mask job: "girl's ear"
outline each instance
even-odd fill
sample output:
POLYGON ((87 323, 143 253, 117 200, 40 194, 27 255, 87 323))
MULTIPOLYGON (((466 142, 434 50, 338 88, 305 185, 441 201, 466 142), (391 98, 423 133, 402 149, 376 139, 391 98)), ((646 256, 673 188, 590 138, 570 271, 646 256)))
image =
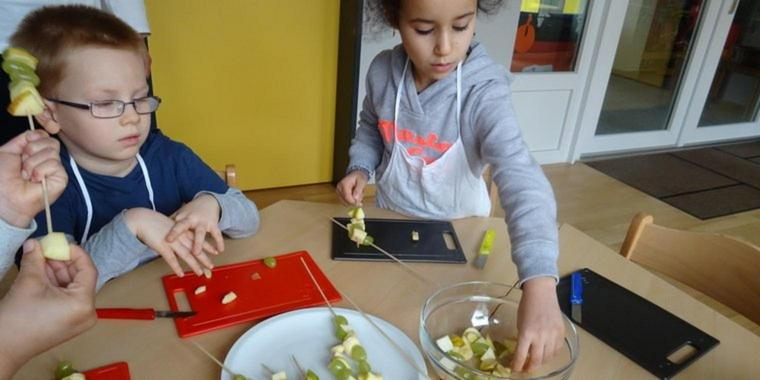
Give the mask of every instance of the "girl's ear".
POLYGON ((56 120, 55 111, 56 113, 56 104, 47 100, 48 99, 43 99, 45 106, 44 112, 35 116, 36 121, 51 135, 57 134, 61 130, 60 126, 56 120))

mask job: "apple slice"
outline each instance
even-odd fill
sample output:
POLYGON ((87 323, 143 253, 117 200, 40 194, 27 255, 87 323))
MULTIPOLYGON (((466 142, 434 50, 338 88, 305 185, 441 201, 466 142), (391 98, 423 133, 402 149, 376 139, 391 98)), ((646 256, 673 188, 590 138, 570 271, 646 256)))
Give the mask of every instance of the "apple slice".
POLYGON ((41 114, 44 110, 44 104, 41 99, 38 92, 36 90, 24 89, 18 96, 13 99, 7 109, 9 113, 15 116, 24 116, 41 114))
POLYGON ((29 66, 34 70, 36 67, 39 60, 26 50, 22 48, 16 47, 9 47, 3 51, 2 56, 5 61, 12 60, 22 62, 29 66))
POLYGON ((54 232, 43 237, 40 241, 43 251, 43 256, 49 259, 54 260, 65 261, 70 260, 70 249, 68 240, 66 238, 65 234, 58 232, 54 232))

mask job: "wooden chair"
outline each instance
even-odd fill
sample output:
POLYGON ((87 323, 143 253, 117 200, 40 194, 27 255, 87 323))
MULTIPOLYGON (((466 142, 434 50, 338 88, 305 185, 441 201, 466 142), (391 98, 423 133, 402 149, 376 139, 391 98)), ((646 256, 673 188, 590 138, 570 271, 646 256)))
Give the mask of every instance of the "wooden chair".
POLYGON ((237 187, 236 170, 236 166, 232 164, 229 164, 225 166, 224 170, 215 170, 216 173, 225 181, 228 186, 233 187, 237 187))
POLYGON ((760 325, 760 248, 750 243, 726 235, 685 231, 667 228, 654 224, 652 215, 640 213, 633 218, 620 252, 625 258, 657 271, 704 294, 725 305, 760 325))

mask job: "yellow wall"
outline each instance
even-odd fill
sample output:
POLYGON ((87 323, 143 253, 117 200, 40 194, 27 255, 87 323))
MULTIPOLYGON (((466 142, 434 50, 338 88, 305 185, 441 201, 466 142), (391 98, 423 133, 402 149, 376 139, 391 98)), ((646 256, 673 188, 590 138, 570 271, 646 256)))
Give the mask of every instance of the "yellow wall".
POLYGON ((324 182, 331 180, 338 39, 339 0, 232 0, 214 1, 146 0, 146 6, 152 31, 149 42, 153 63, 154 92, 164 100, 157 114, 159 127, 169 136, 188 145, 212 167, 220 168, 229 163, 237 164, 238 186, 244 190, 324 182))

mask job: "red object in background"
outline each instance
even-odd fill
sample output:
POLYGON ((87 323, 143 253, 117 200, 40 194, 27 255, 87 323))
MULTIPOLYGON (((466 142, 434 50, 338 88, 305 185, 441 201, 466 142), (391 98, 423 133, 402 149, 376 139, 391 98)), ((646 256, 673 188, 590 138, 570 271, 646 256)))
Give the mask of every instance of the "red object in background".
POLYGON ((528 14, 528 18, 524 24, 518 27, 515 40, 515 45, 514 50, 519 53, 523 53, 528 51, 532 48, 536 38, 536 33, 535 28, 532 24, 533 17, 532 14, 528 14))
POLYGON ((550 42, 536 41, 529 52, 520 53, 516 52, 513 55, 511 65, 511 72, 522 72, 525 67, 535 65, 552 65, 554 71, 571 71, 576 51, 576 44, 574 41, 560 42, 550 42))
POLYGON ((118 362, 109 365, 89 370, 83 373, 87 380, 131 380, 128 364, 125 362, 118 362))
POLYGON ((176 293, 184 293, 188 301, 191 310, 197 312, 196 316, 174 319, 179 336, 185 338, 237 324, 256 320, 293 310, 322 305, 324 301, 301 262, 303 258, 330 302, 341 301, 341 295, 305 250, 282 255, 276 257, 277 262, 275 268, 268 268, 261 259, 214 268, 211 279, 188 272, 181 278, 173 274, 163 277, 163 285, 171 310, 180 311, 175 297, 176 293), (222 298, 231 291, 238 295, 235 300, 227 304, 221 304, 222 298), (207 286, 205 292, 195 296, 194 291, 201 285, 207 286))

